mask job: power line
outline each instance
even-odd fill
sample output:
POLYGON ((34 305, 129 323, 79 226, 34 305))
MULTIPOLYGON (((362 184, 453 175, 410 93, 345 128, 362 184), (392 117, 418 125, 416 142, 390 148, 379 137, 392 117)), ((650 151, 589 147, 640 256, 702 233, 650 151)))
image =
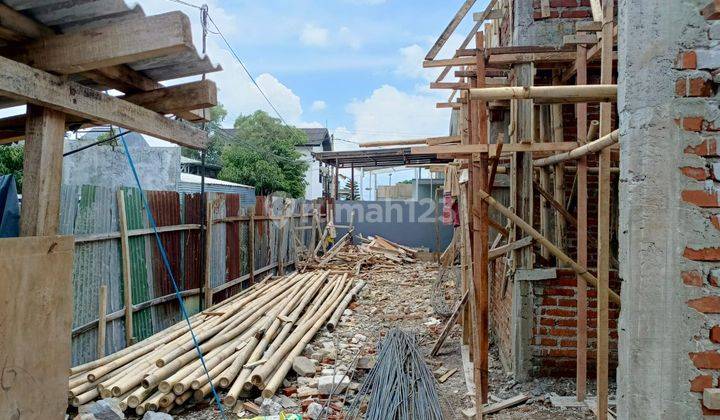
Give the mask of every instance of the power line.
MULTIPOLYGON (((275 106, 260 87, 250 72, 228 41, 210 15, 208 15, 209 20, 217 31, 219 35, 235 58, 240 64, 252 82, 267 102, 277 115, 282 122, 287 126, 289 125, 282 116, 275 106)), ((179 0, 171 0, 174 1, 181 1, 179 0)))
POLYGON ((184 5, 190 7, 196 8, 197 9, 201 9, 201 7, 194 4, 189 3, 182 0, 167 0, 169 1, 184 5))

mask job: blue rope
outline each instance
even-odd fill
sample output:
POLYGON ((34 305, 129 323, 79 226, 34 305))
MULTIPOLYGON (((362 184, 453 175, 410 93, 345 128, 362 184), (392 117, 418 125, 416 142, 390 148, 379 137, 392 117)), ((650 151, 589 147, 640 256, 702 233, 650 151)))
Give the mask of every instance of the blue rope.
POLYGON ((178 302, 183 316, 187 324, 192 337, 193 342, 210 385, 215 402, 223 419, 227 420, 224 410, 207 368, 205 360, 192 327, 181 295, 174 276, 164 247, 161 242, 156 222, 150 210, 145 193, 143 189, 133 160, 128 148, 124 135, 130 132, 126 131, 120 135, 128 162, 140 193, 143 205, 146 211, 147 216, 153 230, 157 246, 159 250, 167 273, 171 279, 178 302))

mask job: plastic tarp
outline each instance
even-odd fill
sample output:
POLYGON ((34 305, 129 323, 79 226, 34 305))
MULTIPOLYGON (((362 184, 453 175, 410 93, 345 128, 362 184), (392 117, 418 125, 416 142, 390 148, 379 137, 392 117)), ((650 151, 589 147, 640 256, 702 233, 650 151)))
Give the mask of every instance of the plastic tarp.
POLYGON ((13 175, 0 175, 0 238, 19 237, 20 208, 15 179, 13 175))

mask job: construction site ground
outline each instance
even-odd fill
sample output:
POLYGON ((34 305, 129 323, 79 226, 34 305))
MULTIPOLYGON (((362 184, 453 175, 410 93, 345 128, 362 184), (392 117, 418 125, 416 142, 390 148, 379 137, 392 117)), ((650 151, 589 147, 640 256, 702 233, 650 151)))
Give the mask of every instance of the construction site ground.
MULTIPOLYGON (((340 393, 331 400, 336 410, 328 410, 329 418, 342 418, 338 409, 344 404, 345 410, 351 402, 353 393, 361 384, 367 372, 368 363, 372 364, 376 344, 391 327, 399 327, 415 333, 430 368, 438 379, 445 373, 457 369, 450 377, 437 385, 444 416, 448 419, 462 419, 464 410, 472 407, 472 395, 468 390, 463 370, 460 341, 461 327, 456 325, 436 358, 428 356, 446 320, 435 314, 430 298, 434 292, 433 282, 438 273, 437 264, 428 262, 418 262, 398 266, 392 270, 385 269, 364 271, 361 276, 367 283, 360 296, 350 307, 333 334, 323 329, 306 348, 305 354, 308 358, 321 356, 320 369, 342 371, 347 367, 351 382, 348 394, 340 393), (362 368, 352 369, 357 363, 362 368)), ((567 378, 536 378, 519 384, 503 369, 498 357, 498 348, 491 341, 490 376, 490 403, 501 401, 524 393, 531 397, 525 403, 502 410, 486 417, 497 419, 594 419, 592 411, 585 407, 554 407, 550 401, 550 395, 574 396, 575 386, 574 380, 567 378)), ((314 387, 313 379, 303 378, 299 380, 292 371, 285 384, 288 398, 276 396, 276 402, 286 405, 285 413, 303 413, 312 401, 325 406, 326 398, 320 394, 303 397, 291 394, 294 389, 305 386, 314 387)), ((176 417, 181 420, 198 419, 221 419, 215 405, 197 405, 176 417)), ((251 418, 257 415, 251 412, 228 413, 228 418, 251 418)), ((260 406, 262 402, 255 394, 245 399, 260 406)), ((595 384, 591 380, 588 385, 591 394, 595 384)))

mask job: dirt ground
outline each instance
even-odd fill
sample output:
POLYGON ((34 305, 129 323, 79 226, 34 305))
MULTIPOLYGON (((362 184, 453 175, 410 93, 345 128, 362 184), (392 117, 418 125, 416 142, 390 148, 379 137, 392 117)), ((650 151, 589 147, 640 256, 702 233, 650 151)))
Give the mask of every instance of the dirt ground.
MULTIPOLYGON (((320 359, 323 369, 348 370, 348 376, 352 376, 351 390, 360 386, 368 370, 351 368, 360 360, 360 366, 372 360, 375 346, 386 331, 393 327, 399 327, 414 332, 425 355, 429 353, 443 327, 445 320, 435 314, 430 299, 433 281, 437 275, 437 266, 431 263, 420 262, 401 266, 393 271, 369 271, 362 275, 367 283, 359 298, 346 313, 333 334, 324 330, 316 336, 305 351, 306 356, 320 359)), ((531 397, 527 402, 516 407, 508 408, 488 417, 495 419, 590 419, 595 417, 588 408, 563 408, 551 406, 550 399, 552 393, 562 396, 574 395, 575 384, 573 379, 539 378, 523 383, 518 383, 505 373, 499 360, 497 350, 491 343, 490 376, 490 394, 491 402, 502 400, 524 393, 531 397)), ((458 370, 443 383, 438 383, 438 390, 444 415, 448 419, 463 419, 462 410, 472 406, 472 397, 468 392, 463 371, 460 341, 460 327, 456 325, 437 358, 426 357, 427 363, 436 376, 453 369, 458 370)), ((215 407, 204 405, 176 417, 181 420, 198 419, 221 419, 215 407)), ((316 395, 305 399, 289 394, 300 406, 284 410, 299 413, 312 401, 324 404, 325 400, 316 395)), ((285 385, 289 391, 307 383, 307 378, 303 378, 303 384, 298 384, 292 373, 285 385)), ((344 395, 338 395, 334 400, 336 404, 349 403, 352 399, 353 390, 344 395)), ((252 413, 228 414, 228 418, 252 418, 252 413)), ((589 382, 588 389, 593 390, 594 384, 589 382)), ((248 396, 249 401, 255 396, 248 396)))

